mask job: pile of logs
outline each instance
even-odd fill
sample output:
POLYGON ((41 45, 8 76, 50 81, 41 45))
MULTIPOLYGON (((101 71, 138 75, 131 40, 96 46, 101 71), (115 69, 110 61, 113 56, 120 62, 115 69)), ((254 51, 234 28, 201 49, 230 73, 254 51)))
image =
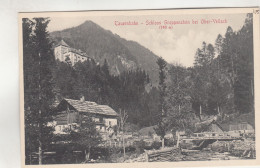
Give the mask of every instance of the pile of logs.
POLYGON ((173 147, 171 148, 167 148, 159 150, 154 151, 150 151, 146 153, 146 161, 149 162, 158 162, 173 161, 174 157, 175 156, 180 154, 180 150, 177 148, 173 147))
POLYGON ((141 162, 147 162, 146 157, 146 153, 144 153, 140 155, 136 158, 131 159, 124 161, 127 163, 141 162))
POLYGON ((166 148, 158 150, 147 151, 144 153, 140 155, 136 158, 129 159, 123 162, 131 163, 136 162, 161 162, 182 160, 176 158, 180 158, 181 154, 180 149, 173 147, 170 148, 166 148))

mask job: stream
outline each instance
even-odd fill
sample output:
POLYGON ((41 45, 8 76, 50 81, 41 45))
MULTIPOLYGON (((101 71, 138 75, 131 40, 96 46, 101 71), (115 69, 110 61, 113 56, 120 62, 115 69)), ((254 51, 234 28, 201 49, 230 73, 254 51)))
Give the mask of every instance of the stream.
POLYGON ((238 160, 243 158, 233 156, 228 152, 226 152, 222 153, 209 150, 200 150, 202 151, 197 151, 187 152, 183 153, 182 157, 180 158, 176 158, 173 160, 178 161, 202 161, 219 160, 238 160))

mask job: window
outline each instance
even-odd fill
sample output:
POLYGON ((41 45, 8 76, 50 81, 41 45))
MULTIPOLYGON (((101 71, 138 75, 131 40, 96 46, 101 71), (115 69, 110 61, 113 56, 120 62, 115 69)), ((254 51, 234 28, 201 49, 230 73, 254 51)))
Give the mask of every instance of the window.
POLYGON ((110 127, 112 124, 110 120, 109 123, 110 127))

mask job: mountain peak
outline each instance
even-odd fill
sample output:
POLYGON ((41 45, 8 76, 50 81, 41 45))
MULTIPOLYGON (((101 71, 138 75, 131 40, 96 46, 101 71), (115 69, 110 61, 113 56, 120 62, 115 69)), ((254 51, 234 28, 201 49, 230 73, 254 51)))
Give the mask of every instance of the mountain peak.
POLYGON ((97 27, 101 28, 101 27, 92 21, 90 20, 86 20, 85 22, 78 26, 79 27, 89 27, 87 28, 93 27, 97 27))

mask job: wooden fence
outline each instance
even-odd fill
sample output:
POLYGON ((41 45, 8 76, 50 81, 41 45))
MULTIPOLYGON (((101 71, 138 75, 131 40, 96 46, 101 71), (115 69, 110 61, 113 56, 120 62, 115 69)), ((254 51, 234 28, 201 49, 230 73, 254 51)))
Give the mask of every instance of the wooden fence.
MULTIPOLYGON (((123 142, 121 141, 107 141, 103 143, 102 146, 109 147, 123 147, 123 142)), ((135 142, 131 141, 126 141, 125 143, 125 147, 133 146, 133 143, 135 142)))

